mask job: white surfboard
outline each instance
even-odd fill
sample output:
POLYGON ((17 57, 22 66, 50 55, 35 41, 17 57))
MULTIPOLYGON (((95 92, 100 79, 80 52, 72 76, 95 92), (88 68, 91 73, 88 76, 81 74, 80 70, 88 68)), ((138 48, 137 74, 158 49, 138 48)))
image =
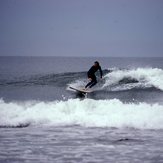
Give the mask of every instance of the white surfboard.
POLYGON ((89 93, 94 92, 92 90, 88 89, 89 90, 85 89, 87 90, 81 88, 77 88, 70 86, 69 87, 69 88, 78 92, 85 93, 89 93))

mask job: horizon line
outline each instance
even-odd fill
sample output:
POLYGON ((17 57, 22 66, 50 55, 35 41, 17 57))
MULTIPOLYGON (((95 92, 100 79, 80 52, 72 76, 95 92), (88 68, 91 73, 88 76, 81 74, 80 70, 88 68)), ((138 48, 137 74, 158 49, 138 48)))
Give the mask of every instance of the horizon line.
POLYGON ((12 55, 2 56, 4 55, 0 56, 1 57, 65 57, 70 58, 68 57, 73 58, 71 57, 78 58, 163 58, 163 56, 54 56, 50 55, 44 56, 42 55, 38 56, 40 55, 36 56, 29 55, 29 56, 14 55, 12 55))

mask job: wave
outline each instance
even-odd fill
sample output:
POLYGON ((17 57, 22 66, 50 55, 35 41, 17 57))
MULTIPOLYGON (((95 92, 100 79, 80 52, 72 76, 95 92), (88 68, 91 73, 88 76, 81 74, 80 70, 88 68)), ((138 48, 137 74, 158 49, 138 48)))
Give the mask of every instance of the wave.
POLYGON ((30 125, 50 125, 57 126, 78 125, 86 127, 106 127, 125 128, 148 129, 163 129, 163 106, 158 104, 137 103, 122 103, 119 99, 105 100, 97 100, 87 99, 83 100, 75 99, 70 99, 66 101, 43 102, 35 101, 30 101, 22 103, 15 102, 11 102, 7 103, 0 99, 0 127, 27 127, 30 125))
POLYGON ((105 75, 104 80, 105 78, 105 82, 102 87, 104 89, 109 88, 112 90, 125 90, 139 88, 145 89, 146 88, 154 88, 158 89, 163 90, 163 71, 162 69, 154 68, 136 68, 138 69, 122 70, 116 70, 109 73, 105 75))
POLYGON ((0 82, 0 86, 32 86, 47 85, 60 86, 64 86, 68 83, 76 79, 83 78, 83 75, 87 73, 85 72, 77 72, 79 73, 73 72, 68 72, 68 73, 50 74, 42 75, 24 76, 18 78, 10 79, 1 79, 0 82))
MULTIPOLYGON (((99 80, 98 84, 94 88, 94 90, 113 91, 136 90, 159 90, 163 91, 163 71, 162 69, 154 68, 146 68, 128 69, 124 69, 112 68, 114 69, 105 70, 103 80, 99 80)), ((84 87, 88 81, 85 79, 80 78, 69 83, 68 86, 79 87, 84 87)))
MULTIPOLYGON (((104 76, 103 80, 99 80, 98 84, 94 88, 95 90, 116 91, 143 89, 152 89, 150 88, 157 89, 163 91, 163 70, 158 68, 146 68, 128 69, 124 69, 112 68, 114 69, 104 70, 104 76)), ((68 72, 66 73, 37 75, 31 76, 22 77, 11 80, 0 80, 0 86, 34 86, 40 86, 44 85, 61 87, 70 86, 70 85, 76 87, 84 87, 88 81, 87 79, 86 72, 68 72)))

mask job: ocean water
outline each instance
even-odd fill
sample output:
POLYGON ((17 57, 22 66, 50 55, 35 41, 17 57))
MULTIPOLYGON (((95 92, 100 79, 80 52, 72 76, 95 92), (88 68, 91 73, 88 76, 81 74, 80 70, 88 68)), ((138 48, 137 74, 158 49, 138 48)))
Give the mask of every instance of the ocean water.
POLYGON ((163 163, 163 58, 109 58, 49 57, 0 57, 0 162, 5 163, 22 163, 41 162, 60 163, 93 162, 142 163, 163 163), (69 86, 82 87, 88 82, 86 74, 88 70, 97 59, 100 63, 103 70, 103 79, 100 80, 98 71, 97 74, 98 84, 92 88, 93 92, 84 96, 69 89, 69 86))

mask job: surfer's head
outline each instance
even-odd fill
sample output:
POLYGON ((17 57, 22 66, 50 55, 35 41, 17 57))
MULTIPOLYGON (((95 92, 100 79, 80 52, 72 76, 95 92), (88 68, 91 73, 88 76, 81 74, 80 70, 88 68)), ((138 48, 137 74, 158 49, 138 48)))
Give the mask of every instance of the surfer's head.
POLYGON ((94 64, 95 66, 99 66, 100 65, 98 61, 95 61, 94 64))

